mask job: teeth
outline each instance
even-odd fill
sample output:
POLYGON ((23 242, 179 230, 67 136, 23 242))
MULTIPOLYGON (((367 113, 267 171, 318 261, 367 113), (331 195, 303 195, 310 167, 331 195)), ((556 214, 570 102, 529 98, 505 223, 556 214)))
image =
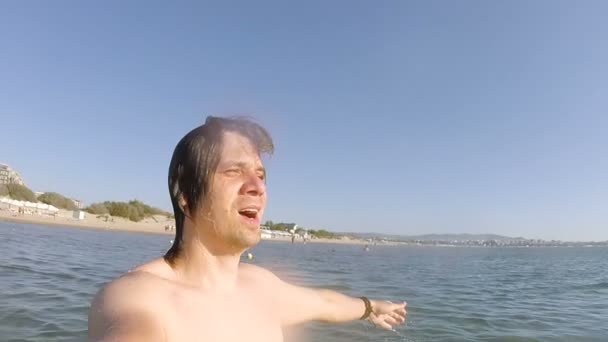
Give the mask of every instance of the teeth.
POLYGON ((245 212, 257 214, 258 212, 258 210, 254 209, 245 209, 241 210, 241 212, 245 212))

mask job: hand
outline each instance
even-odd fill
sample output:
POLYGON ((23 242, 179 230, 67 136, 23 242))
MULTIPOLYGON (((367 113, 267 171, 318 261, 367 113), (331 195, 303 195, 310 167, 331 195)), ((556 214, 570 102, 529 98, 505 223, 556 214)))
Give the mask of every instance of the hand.
POLYGON ((405 308, 407 304, 405 302, 398 304, 387 301, 372 301, 372 312, 368 318, 369 321, 376 326, 389 330, 394 330, 394 327, 405 322, 406 310, 405 308))

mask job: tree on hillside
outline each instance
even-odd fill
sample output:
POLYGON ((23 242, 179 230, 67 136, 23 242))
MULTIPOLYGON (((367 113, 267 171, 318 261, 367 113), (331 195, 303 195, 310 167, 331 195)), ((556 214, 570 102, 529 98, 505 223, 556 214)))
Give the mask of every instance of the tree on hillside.
POLYGON ((110 215, 115 216, 127 218, 130 216, 129 207, 128 203, 122 202, 106 201, 102 204, 108 209, 110 215))
POLYGON ((268 226, 268 229, 274 231, 287 231, 285 224, 281 223, 275 223, 277 224, 272 224, 268 226))
POLYGON ((38 197, 38 201, 51 205, 56 206, 54 207, 70 210, 76 210, 78 209, 72 200, 60 194, 53 192, 48 192, 43 194, 38 197))
POLYGON ((128 216, 129 220, 136 222, 140 221, 145 217, 143 212, 143 208, 140 206, 135 206, 131 204, 128 204, 128 216))
POLYGON ((11 184, 13 183, 5 185, 8 191, 8 196, 16 200, 33 202, 37 202, 36 196, 30 189, 23 185, 17 184, 11 184))
POLYGON ((130 201, 129 204, 137 208, 138 208, 138 210, 142 216, 163 215, 167 216, 171 214, 162 210, 148 205, 140 201, 135 199, 135 200, 130 201))
POLYGON ((123 217, 136 222, 140 221, 146 217, 150 217, 154 215, 164 215, 170 218, 171 214, 162 210, 155 208, 137 200, 133 200, 128 202, 122 202, 106 201, 102 203, 94 203, 84 210, 92 214, 99 215, 109 214, 112 216, 123 217))
POLYGON ((85 208, 85 211, 92 214, 97 215, 104 215, 109 214, 109 211, 107 207, 102 203, 94 203, 89 206, 90 207, 85 208))
POLYGON ((337 239, 339 236, 333 233, 323 229, 317 230, 312 230, 312 229, 307 232, 311 235, 317 238, 337 239))

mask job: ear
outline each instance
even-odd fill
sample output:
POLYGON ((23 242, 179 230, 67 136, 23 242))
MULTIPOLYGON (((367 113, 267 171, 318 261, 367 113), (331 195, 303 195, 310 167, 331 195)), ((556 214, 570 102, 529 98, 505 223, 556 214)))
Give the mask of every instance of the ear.
POLYGON ((188 212, 187 202, 183 196, 183 195, 180 194, 178 198, 178 203, 181 210, 186 216, 188 212))

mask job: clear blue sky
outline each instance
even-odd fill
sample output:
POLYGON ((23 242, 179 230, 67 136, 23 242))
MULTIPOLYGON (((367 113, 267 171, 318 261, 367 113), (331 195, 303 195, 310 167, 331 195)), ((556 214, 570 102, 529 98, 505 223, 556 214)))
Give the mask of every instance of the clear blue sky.
POLYGON ((368 231, 405 234, 436 233, 493 233, 534 238, 578 240, 608 240, 608 36, 607 3, 603 1, 419 1, 385 1, 223 2, 219 5, 196 2, 116 1, 91 3, 3 1, 0 5, 0 160, 19 170, 32 190, 59 192, 88 202, 136 198, 166 209, 170 208, 166 179, 171 152, 180 137, 210 115, 249 114, 268 127, 275 139, 276 153, 266 164, 269 171, 269 203, 266 219, 295 222, 309 228, 325 228, 335 231, 368 231))

